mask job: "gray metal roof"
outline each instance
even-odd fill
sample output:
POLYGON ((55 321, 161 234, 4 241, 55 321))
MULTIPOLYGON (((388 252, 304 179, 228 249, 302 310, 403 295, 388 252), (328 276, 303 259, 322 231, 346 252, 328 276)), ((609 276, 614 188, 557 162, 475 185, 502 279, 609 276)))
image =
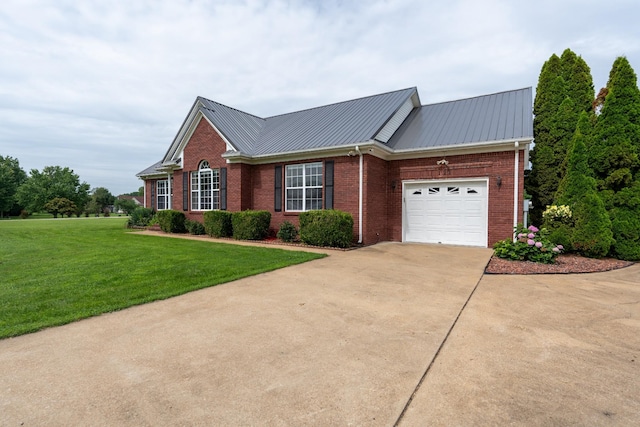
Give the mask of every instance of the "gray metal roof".
POLYGON ((162 164, 162 160, 148 167, 142 171, 135 175, 138 177, 150 176, 151 175, 158 174, 162 173, 159 169, 162 164))
POLYGON ((406 150, 487 142, 533 138, 532 88, 515 90, 454 101, 427 105, 414 109, 405 121, 398 129, 389 141, 388 146, 394 150, 406 150))
POLYGON ((328 147, 336 147, 371 140, 377 134, 387 121, 400 107, 404 102, 416 92, 416 87, 333 104, 315 108, 267 118, 252 150, 251 155, 264 155, 328 147))
MULTIPOLYGON (((147 176, 160 173, 160 165, 175 162, 180 144, 186 143, 184 130, 191 126, 191 119, 198 110, 213 124, 239 153, 248 156, 265 156, 357 144, 373 140, 408 99, 415 95, 415 103, 419 102, 417 91, 414 87, 266 118, 261 118, 204 98, 198 97, 164 159, 141 172, 136 176, 147 176)), ((526 88, 454 101, 415 107, 386 144, 391 151, 399 152, 442 147, 452 147, 469 144, 533 138, 532 123, 532 88, 526 88)))
POLYGON ((260 131, 264 126, 266 120, 261 118, 204 98, 198 97, 203 106, 201 109, 202 113, 207 117, 233 146, 239 151, 246 154, 251 154, 260 131))

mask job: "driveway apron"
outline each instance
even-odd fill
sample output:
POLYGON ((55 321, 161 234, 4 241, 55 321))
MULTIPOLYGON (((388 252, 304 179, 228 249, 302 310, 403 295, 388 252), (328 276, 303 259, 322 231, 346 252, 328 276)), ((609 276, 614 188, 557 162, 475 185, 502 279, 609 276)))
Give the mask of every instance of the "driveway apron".
POLYGON ((384 243, 352 251, 330 251, 326 258, 205 289, 174 298, 116 312, 0 342, 0 425, 385 425, 394 425, 480 278, 492 250, 449 246, 384 243))
POLYGON ((461 426, 468 425, 569 426, 640 426, 640 263, 630 267, 605 273, 515 276, 503 275, 485 275, 430 370, 427 377, 404 415, 400 426, 461 426))

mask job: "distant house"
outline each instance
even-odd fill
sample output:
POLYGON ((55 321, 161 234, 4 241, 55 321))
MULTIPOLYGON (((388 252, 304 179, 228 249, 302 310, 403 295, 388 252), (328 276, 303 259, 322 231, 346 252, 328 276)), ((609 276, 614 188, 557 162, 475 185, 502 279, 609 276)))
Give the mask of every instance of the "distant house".
POLYGON ((116 197, 121 200, 132 200, 137 204, 135 205, 140 206, 144 207, 144 196, 138 196, 124 195, 120 195, 116 197))
POLYGON ((271 211, 271 227, 276 230, 284 220, 297 224, 299 212, 316 209, 338 209, 352 213, 354 220, 354 240, 366 244, 387 241, 439 243, 487 247, 497 241, 511 236, 515 224, 522 221, 524 167, 528 162, 528 152, 532 139, 532 89, 528 88, 422 106, 416 87, 396 91, 266 118, 258 117, 201 97, 197 98, 162 160, 136 175, 144 181, 144 205, 158 210, 175 209, 184 211, 188 218, 202 221, 203 212, 214 209, 237 211, 251 209, 271 211))
MULTIPOLYGON (((144 207, 144 196, 136 196, 124 195, 120 195, 116 197, 118 198, 116 199, 123 200, 132 200, 137 204, 135 205, 144 207)), ((113 206, 110 211, 114 212, 115 208, 113 206)), ((116 213, 124 213, 121 209, 116 213)))

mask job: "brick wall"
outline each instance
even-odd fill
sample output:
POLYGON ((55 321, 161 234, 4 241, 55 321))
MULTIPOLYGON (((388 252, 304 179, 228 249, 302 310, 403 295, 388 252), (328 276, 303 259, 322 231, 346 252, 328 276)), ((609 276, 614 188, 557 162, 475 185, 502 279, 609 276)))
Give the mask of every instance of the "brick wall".
POLYGON ((358 203, 358 161, 357 157, 342 156, 328 159, 311 159, 300 162, 291 162, 252 166, 251 174, 251 189, 252 209, 270 211, 272 215, 271 227, 275 233, 284 221, 289 221, 299 228, 299 212, 286 212, 285 185, 285 170, 287 165, 294 164, 318 162, 324 162, 330 160, 334 161, 334 208, 351 213, 354 218, 354 239, 357 239, 358 203), (275 165, 282 165, 282 212, 275 212, 274 208, 275 196, 275 165))
MULTIPOLYGON (((389 179, 391 183, 395 182, 395 190, 390 193, 388 208, 389 240, 402 241, 402 180, 434 180, 460 178, 489 178, 488 189, 489 193, 488 206, 488 247, 497 241, 512 236, 513 222, 514 151, 501 152, 454 156, 447 156, 448 166, 440 166, 436 163, 444 157, 440 156, 431 158, 394 161, 390 162, 389 169, 389 179), (501 177, 501 187, 497 186, 497 176, 501 177)), ((519 208, 518 221, 522 221, 522 214, 521 209, 524 187, 524 173, 522 169, 519 174, 519 208)), ((520 166, 524 161, 524 152, 520 150, 520 166)))
MULTIPOLYGON (((226 150, 226 145, 224 141, 205 119, 201 119, 184 150, 183 157, 183 169, 174 171, 173 208, 179 210, 184 210, 183 203, 183 186, 182 182, 183 172, 189 172, 196 171, 201 161, 206 160, 212 169, 227 168, 227 210, 234 211, 248 209, 247 196, 244 195, 244 191, 248 184, 246 174, 250 174, 250 165, 228 164, 221 156, 226 150)), ((192 211, 190 205, 190 193, 188 199, 189 205, 185 211, 187 218, 203 222, 203 211, 192 211)), ((186 187, 190 192, 190 181, 186 187)))
MULTIPOLYGON (((511 236, 513 224, 513 184, 514 151, 501 152, 446 157, 449 166, 439 166, 437 162, 442 156, 420 159, 387 161, 365 154, 363 158, 364 169, 363 208, 363 244, 372 244, 384 240, 402 241, 402 182, 408 180, 435 180, 459 178, 489 178, 488 235, 488 247, 497 241, 511 236), (496 184, 498 175, 503 183, 499 188, 496 184)), ((276 233, 283 221, 289 221, 299 227, 298 213, 285 211, 285 168, 287 164, 334 160, 334 208, 351 213, 354 219, 354 241, 358 236, 359 168, 360 156, 342 156, 329 159, 311 159, 301 162, 281 163, 283 176, 282 201, 282 212, 274 212, 275 164, 260 165, 228 164, 221 156, 226 150, 226 144, 205 119, 201 120, 184 150, 184 169, 174 171, 173 194, 173 209, 183 210, 182 173, 196 171, 201 160, 207 160, 212 168, 227 168, 227 209, 231 212, 250 209, 271 211, 272 216, 271 229, 276 233)), ((521 205, 524 188, 524 178, 522 170, 519 176, 519 221, 522 221, 521 205)), ((185 211, 188 218, 202 221, 203 213, 189 210, 185 211)), ((151 207, 151 181, 145 181, 147 206, 151 207)), ((520 151, 521 166, 524 161, 524 152, 520 151)))

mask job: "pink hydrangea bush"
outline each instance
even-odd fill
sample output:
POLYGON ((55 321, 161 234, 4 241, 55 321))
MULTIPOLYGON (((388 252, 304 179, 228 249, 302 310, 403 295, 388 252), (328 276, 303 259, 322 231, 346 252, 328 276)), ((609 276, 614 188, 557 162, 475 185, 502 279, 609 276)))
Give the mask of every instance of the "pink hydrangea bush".
POLYGON ((556 258, 565 248, 561 245, 557 245, 553 243, 548 239, 546 229, 540 229, 532 225, 526 228, 520 225, 515 230, 515 239, 507 239, 497 242, 494 246, 495 254, 500 258, 514 260, 529 261, 550 264, 555 262, 556 258))

